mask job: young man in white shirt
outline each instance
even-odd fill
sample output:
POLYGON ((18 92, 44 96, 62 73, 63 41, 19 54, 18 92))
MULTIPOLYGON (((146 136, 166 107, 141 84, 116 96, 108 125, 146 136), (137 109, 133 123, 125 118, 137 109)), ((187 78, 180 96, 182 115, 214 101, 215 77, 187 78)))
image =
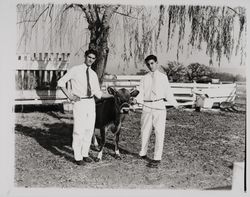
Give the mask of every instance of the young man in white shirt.
POLYGON ((58 80, 58 85, 66 95, 71 102, 73 102, 73 115, 74 119, 73 134, 73 139, 72 146, 74 153, 74 158, 77 165, 83 165, 87 162, 91 162, 93 160, 88 157, 91 140, 93 135, 96 115, 95 108, 95 103, 94 96, 100 99, 101 97, 105 98, 112 97, 112 95, 106 94, 101 91, 97 75, 91 68, 97 57, 97 52, 90 49, 85 52, 85 61, 83 64, 72 67, 63 77, 58 80), (71 80, 72 87, 72 91, 70 93, 66 88, 66 83, 71 80))
POLYGON ((139 155, 141 159, 147 159, 147 152, 149 140, 152 130, 154 127, 155 137, 154 158, 147 165, 148 167, 157 168, 160 163, 162 156, 164 142, 165 130, 166 114, 165 99, 169 102, 176 108, 178 108, 178 104, 173 95, 169 82, 167 75, 163 74, 158 70, 158 66, 157 57, 153 55, 146 56, 145 62, 150 72, 144 76, 141 80, 139 88, 140 93, 137 98, 137 102, 143 104, 143 107, 141 119, 141 149, 139 155))

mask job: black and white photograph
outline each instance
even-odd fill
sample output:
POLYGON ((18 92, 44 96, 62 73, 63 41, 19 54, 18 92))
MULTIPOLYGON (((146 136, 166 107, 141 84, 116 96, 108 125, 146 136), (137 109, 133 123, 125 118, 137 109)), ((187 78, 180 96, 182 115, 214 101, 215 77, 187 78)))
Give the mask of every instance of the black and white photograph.
POLYGON ((248 120, 247 99, 249 51, 249 2, 244 0, 234 1, 152 1, 89 1, 19 1, 1 2, 1 21, 3 21, 1 39, 1 100, 1 169, 3 173, 1 181, 1 196, 126 196, 207 195, 246 196, 249 189, 248 170, 248 120))

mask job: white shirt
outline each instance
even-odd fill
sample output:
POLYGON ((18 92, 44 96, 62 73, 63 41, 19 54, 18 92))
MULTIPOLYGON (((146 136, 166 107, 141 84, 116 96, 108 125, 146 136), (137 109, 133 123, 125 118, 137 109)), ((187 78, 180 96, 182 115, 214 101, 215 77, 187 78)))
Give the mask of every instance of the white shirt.
POLYGON ((178 106, 178 104, 175 98, 174 97, 172 89, 171 89, 167 75, 164 74, 157 70, 154 72, 150 72, 144 76, 142 77, 139 88, 140 93, 139 94, 136 99, 138 103, 140 103, 144 105, 144 107, 152 108, 157 109, 165 109, 165 102, 162 100, 154 102, 144 102, 147 100, 156 100, 164 98, 165 99, 174 106, 178 106))
MULTIPOLYGON (((71 80, 72 88, 72 94, 73 94, 80 97, 86 97, 87 95, 87 82, 86 71, 87 67, 86 64, 83 63, 83 64, 75 66, 68 70, 66 74, 61 78, 58 81, 58 86, 61 87, 66 87, 66 81, 67 83, 70 79, 71 80)), ((100 87, 97 75, 90 67, 89 69, 89 78, 91 89, 91 94, 96 96, 97 98, 101 98, 102 94, 103 94, 101 90, 100 91, 100 87)))

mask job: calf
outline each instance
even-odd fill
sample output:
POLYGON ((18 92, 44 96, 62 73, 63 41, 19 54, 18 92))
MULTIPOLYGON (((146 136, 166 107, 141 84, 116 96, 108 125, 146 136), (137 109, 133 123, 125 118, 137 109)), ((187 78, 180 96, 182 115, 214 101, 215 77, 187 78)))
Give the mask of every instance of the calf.
POLYGON ((131 97, 136 97, 140 91, 136 90, 130 91, 124 88, 117 90, 114 89, 110 87, 108 87, 107 91, 115 97, 100 100, 96 102, 96 119, 95 128, 101 129, 100 130, 100 141, 98 157, 97 156, 96 161, 100 161, 102 158, 102 154, 105 143, 106 138, 105 137, 107 131, 110 129, 115 136, 114 138, 115 146, 115 158, 117 159, 121 159, 119 152, 118 141, 119 143, 119 137, 121 129, 121 125, 125 117, 128 113, 131 106, 131 97))

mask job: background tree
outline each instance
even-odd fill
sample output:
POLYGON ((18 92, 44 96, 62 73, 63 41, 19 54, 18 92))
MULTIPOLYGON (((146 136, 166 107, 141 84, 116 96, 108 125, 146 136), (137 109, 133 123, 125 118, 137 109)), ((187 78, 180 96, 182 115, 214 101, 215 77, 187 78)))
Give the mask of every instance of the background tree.
MULTIPOLYGON (((208 64, 212 65, 215 59, 220 64, 222 57, 226 57, 229 61, 233 54, 241 53, 241 60, 240 64, 244 64, 246 53, 246 19, 244 7, 237 7, 233 8, 226 6, 221 7, 215 6, 175 6, 171 5, 141 6, 117 5, 75 4, 64 4, 60 5, 50 4, 17 4, 18 19, 17 24, 24 29, 24 33, 20 36, 20 40, 27 42, 27 37, 33 33, 38 22, 46 17, 51 19, 49 21, 50 26, 56 33, 49 36, 55 40, 51 43, 51 47, 57 43, 61 46, 67 36, 69 42, 76 39, 72 33, 72 29, 83 19, 87 21, 89 34, 88 40, 88 48, 96 49, 99 53, 99 57, 96 63, 95 69, 101 82, 106 68, 110 47, 114 48, 114 53, 121 50, 123 61, 135 66, 142 63, 145 56, 150 53, 161 54, 163 58, 167 56, 165 54, 176 49, 176 60, 179 61, 180 55, 186 52, 191 53, 195 50, 205 50, 210 59, 208 64), (123 40, 113 40, 110 36, 111 31, 115 31, 118 28, 122 28, 122 34, 118 36, 123 40), (71 21, 66 20, 68 17, 80 12, 79 18, 71 21), (31 23, 32 28, 27 27, 27 23, 31 23)), ((52 31, 43 31, 44 34, 52 31)))
POLYGON ((187 74, 189 81, 194 81, 194 80, 196 81, 201 79, 205 77, 206 77, 210 78, 214 72, 212 68, 204 65, 203 64, 195 63, 191 63, 191 64, 187 66, 187 74))
POLYGON ((93 49, 97 51, 98 53, 98 57, 94 65, 94 69, 97 73, 97 74, 100 81, 101 83, 106 69, 108 55, 109 53, 108 41, 110 25, 111 18, 116 11, 118 9, 119 5, 102 5, 90 4, 86 5, 78 4, 72 4, 68 6, 63 10, 65 11, 70 8, 76 6, 80 8, 85 14, 86 19, 88 23, 88 28, 90 32, 90 36, 89 49, 93 49))

